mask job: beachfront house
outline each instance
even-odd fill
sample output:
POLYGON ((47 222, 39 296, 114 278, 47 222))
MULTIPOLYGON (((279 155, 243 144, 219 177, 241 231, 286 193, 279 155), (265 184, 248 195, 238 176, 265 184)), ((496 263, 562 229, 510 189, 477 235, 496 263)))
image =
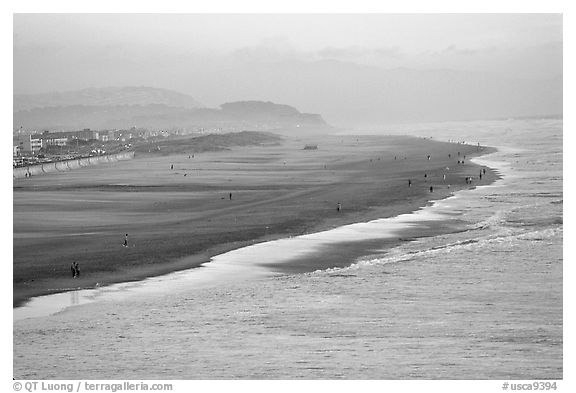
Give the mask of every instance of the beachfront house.
POLYGON ((35 134, 28 134, 26 135, 18 135, 13 138, 13 148, 18 150, 22 155, 35 154, 43 147, 43 142, 42 138, 35 134))

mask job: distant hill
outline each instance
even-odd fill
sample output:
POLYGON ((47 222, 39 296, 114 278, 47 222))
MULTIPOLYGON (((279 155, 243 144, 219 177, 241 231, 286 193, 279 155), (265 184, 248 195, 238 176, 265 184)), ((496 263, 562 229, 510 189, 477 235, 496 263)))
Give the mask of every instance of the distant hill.
POLYGON ((293 116, 300 113, 293 107, 286 105, 275 104, 271 102, 253 101, 240 101, 238 102, 226 103, 221 105, 222 110, 226 113, 234 115, 235 114, 247 115, 250 114, 258 116, 265 113, 274 116, 293 116))
POLYGON ((104 88, 90 88, 74 91, 26 95, 14 95, 14 112, 31 109, 48 107, 83 106, 98 106, 139 105, 143 106, 155 104, 160 104, 172 107, 176 107, 190 109, 203 107, 204 106, 190 96, 185 94, 165 89, 146 87, 106 87, 104 88))
POLYGON ((15 112, 13 116, 14 128, 21 128, 33 130, 74 130, 86 128, 97 129, 140 127, 154 129, 208 127, 241 127, 245 128, 260 127, 271 129, 279 127, 310 126, 328 126, 320 115, 302 113, 291 106, 259 101, 242 101, 223 104, 220 109, 175 107, 162 104, 134 105, 76 105, 35 108, 15 112))
POLYGON ((237 101, 239 102, 226 103, 221 105, 221 114, 231 120, 236 120, 243 119, 255 121, 265 121, 267 120, 285 123, 316 125, 327 125, 320 115, 316 114, 301 113, 296 109, 288 105, 276 104, 271 102, 255 101, 237 101))
POLYGON ((563 76, 547 79, 523 79, 488 73, 437 69, 426 70, 422 69, 396 68, 391 69, 333 60, 306 61, 282 60, 275 62, 239 62, 225 69, 216 69, 212 72, 183 81, 183 88, 194 88, 208 103, 220 99, 234 101, 239 97, 263 97, 274 102, 286 102, 315 113, 321 113, 328 123, 338 125, 379 124, 389 122, 487 119, 501 117, 531 116, 562 113, 563 101, 563 76))

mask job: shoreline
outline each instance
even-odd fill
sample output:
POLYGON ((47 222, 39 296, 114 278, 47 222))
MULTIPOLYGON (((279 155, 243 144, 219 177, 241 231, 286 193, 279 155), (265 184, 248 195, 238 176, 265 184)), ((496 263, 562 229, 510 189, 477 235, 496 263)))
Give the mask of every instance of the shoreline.
MULTIPOLYGON (((267 240, 224 251, 189 269, 172 271, 162 275, 149 277, 144 279, 113 283, 106 287, 86 288, 75 290, 71 297, 62 297, 66 292, 36 297, 29 300, 35 302, 29 310, 27 307, 15 308, 15 321, 52 315, 75 305, 87 305, 100 299, 109 301, 115 298, 115 293, 122 293, 121 298, 133 296, 139 293, 150 295, 165 294, 166 285, 177 292, 192 285, 196 289, 202 288, 207 289, 216 287, 221 284, 272 277, 278 274, 289 275, 344 268, 361 263, 364 257, 379 258, 403 243, 425 238, 465 231, 455 225, 445 212, 430 214, 429 209, 448 199, 456 197, 458 192, 473 191, 476 187, 463 189, 444 198, 432 200, 426 205, 410 213, 403 213, 393 217, 378 218, 365 222, 354 223, 302 235, 267 240), (252 262, 259 255, 267 255, 274 256, 274 262, 260 263, 252 262), (343 242, 339 240, 343 232, 352 236, 353 240, 343 242), (372 226, 371 235, 366 237, 365 231, 368 226, 372 226), (295 248, 299 251, 294 254, 294 244, 304 246, 295 248), (198 266, 207 268, 197 271, 198 266), (331 261, 328 265, 324 264, 327 259, 331 261)), ((488 187, 493 186, 494 181, 481 186, 488 187)))
MULTIPOLYGON (((413 212, 437 200, 445 199, 461 189, 474 188, 477 184, 464 186, 460 184, 455 184, 449 189, 435 183, 435 188, 433 193, 422 192, 423 183, 415 181, 414 188, 419 187, 420 191, 408 196, 408 201, 403 199, 395 203, 384 205, 378 203, 365 205, 360 204, 351 209, 345 202, 342 215, 326 214, 317 221, 313 219, 298 225, 288 225, 284 222, 276 223, 276 227, 270 226, 272 233, 248 233, 249 238, 242 240, 223 242, 216 241, 201 251, 180 257, 159 265, 145 265, 126 270, 115 270, 112 274, 108 272, 97 273, 71 282, 79 286, 75 288, 54 285, 42 288, 38 291, 14 291, 14 299, 13 306, 18 307, 24 305, 34 297, 80 289, 92 289, 99 286, 107 286, 117 283, 138 281, 151 277, 159 276, 174 272, 196 268, 209 262, 212 257, 258 243, 262 243, 283 238, 318 232, 354 223, 392 217, 413 212)), ((296 273, 332 267, 315 262, 305 266, 288 265, 283 269, 279 269, 284 273, 296 273)), ((468 150, 468 155, 476 157, 496 151, 496 149, 483 147, 482 151, 474 152, 475 146, 451 144, 463 150, 468 150)), ((460 176, 466 172, 476 171, 481 165, 467 163, 454 170, 453 175, 460 176)), ((499 176, 491 169, 487 168, 486 176, 481 185, 487 185, 493 183, 499 176)), ((400 239, 390 242, 389 248, 405 240, 400 239)), ((443 142, 432 141, 428 143, 449 145, 443 142)), ((70 283, 70 279, 60 279, 70 283)), ((349 266, 354 261, 347 261, 349 266)), ((351 165, 358 165, 355 161, 351 165)))

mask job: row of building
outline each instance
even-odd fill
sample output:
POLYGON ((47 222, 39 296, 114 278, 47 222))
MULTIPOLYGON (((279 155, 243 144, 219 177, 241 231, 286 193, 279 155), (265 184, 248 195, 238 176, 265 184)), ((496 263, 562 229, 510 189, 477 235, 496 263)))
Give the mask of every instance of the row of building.
POLYGON ((116 141, 120 143, 126 143, 135 138, 144 139, 162 137, 168 137, 171 135, 181 135, 193 133, 199 134, 210 133, 219 133, 223 131, 222 128, 212 129, 207 129, 200 127, 193 130, 180 129, 170 130, 151 130, 133 127, 129 129, 113 130, 97 130, 85 129, 78 131, 52 132, 46 131, 39 133, 23 133, 19 131, 15 132, 13 138, 13 158, 25 156, 35 156, 44 148, 45 150, 51 146, 56 146, 60 147, 65 146, 77 145, 79 141, 88 142, 92 141, 107 142, 116 141))
POLYGON ((89 129, 85 129, 78 131, 54 132, 44 131, 43 133, 29 134, 18 134, 13 136, 13 155, 16 156, 37 154, 43 148, 50 146, 66 146, 71 145, 79 141, 98 141, 105 142, 117 140, 121 142, 124 142, 134 137, 142 137, 146 130, 131 129, 133 130, 111 130, 97 131, 89 129))

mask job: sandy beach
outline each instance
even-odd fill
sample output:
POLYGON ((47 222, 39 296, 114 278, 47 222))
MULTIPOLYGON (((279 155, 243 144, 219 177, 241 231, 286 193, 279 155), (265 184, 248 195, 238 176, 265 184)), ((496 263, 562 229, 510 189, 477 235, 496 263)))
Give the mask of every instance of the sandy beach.
MULTIPOLYGON (((138 154, 134 160, 14 181, 14 306, 19 305, 34 296, 139 279, 198 266, 218 254, 250 244, 329 229, 346 224, 407 213, 426 205, 428 201, 441 199, 460 189, 489 184, 497 177, 488 167, 481 181, 479 177, 481 167, 470 163, 469 159, 494 149, 401 136, 323 136, 319 137, 284 137, 276 143, 234 147, 224 151, 194 153, 193 149, 166 156, 138 154), (81 276, 74 280, 70 273, 70 263, 79 261, 81 276), (318 145, 318 150, 304 150, 307 144, 318 145), (465 183, 466 175, 474 177, 472 184, 465 183), (122 245, 128 232, 128 248, 122 245)), ((331 251, 334 257, 310 260, 302 259, 293 264, 284 264, 278 269, 283 272, 305 272, 349 264, 356 252, 344 244, 331 251)), ((430 228, 431 234, 443 228, 430 228)))

